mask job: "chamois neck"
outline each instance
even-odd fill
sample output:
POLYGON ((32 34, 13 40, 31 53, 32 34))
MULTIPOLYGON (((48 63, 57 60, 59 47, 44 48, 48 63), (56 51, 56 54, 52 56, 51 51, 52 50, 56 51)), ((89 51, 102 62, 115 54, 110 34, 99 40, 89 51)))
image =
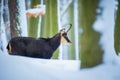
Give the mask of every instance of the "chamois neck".
POLYGON ((56 35, 52 37, 50 41, 50 45, 52 46, 53 50, 55 50, 59 47, 60 43, 60 37, 61 39, 60 34, 61 33, 57 33, 56 35))

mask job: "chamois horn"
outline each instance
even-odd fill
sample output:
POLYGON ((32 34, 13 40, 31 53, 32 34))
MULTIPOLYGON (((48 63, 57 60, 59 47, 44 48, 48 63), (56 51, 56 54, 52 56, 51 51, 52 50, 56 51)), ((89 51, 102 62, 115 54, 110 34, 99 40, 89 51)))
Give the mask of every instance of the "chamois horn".
POLYGON ((73 24, 70 24, 66 26, 70 26, 69 27, 66 31, 67 34, 70 29, 71 29, 72 25, 73 24))

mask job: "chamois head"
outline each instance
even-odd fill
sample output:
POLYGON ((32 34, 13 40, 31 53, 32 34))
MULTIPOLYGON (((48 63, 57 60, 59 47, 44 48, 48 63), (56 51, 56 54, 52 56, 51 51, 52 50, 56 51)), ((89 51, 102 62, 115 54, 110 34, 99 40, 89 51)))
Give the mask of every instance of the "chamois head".
POLYGON ((60 30, 61 39, 60 43, 63 44, 67 44, 71 43, 71 42, 68 37, 67 34, 70 29, 71 29, 72 25, 73 24, 69 24, 69 28, 67 29, 64 28, 60 30))

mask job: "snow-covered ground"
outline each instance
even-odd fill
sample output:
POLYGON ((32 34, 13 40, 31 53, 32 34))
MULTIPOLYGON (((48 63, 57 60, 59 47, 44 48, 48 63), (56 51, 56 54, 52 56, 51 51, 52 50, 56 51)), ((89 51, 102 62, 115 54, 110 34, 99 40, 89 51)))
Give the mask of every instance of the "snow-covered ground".
POLYGON ((97 66, 93 68, 82 69, 78 69, 77 64, 78 64, 78 60, 77 62, 66 60, 54 60, 36 59, 23 57, 17 56, 3 55, 3 53, 1 53, 0 56, 0 80, 120 80, 120 65, 115 63, 107 64, 102 64, 97 66), (70 64, 67 64, 68 63, 70 64))

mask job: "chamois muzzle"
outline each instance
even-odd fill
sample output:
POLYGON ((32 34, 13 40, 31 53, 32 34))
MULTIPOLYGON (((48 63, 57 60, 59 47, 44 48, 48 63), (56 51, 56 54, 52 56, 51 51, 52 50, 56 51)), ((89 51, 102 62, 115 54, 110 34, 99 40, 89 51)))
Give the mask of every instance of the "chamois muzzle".
POLYGON ((61 34, 61 42, 62 44, 66 44, 71 43, 71 42, 68 37, 67 34, 70 29, 71 29, 72 25, 73 24, 68 24, 70 25, 66 25, 70 27, 69 28, 67 27, 67 29, 64 28, 60 30, 61 34))

